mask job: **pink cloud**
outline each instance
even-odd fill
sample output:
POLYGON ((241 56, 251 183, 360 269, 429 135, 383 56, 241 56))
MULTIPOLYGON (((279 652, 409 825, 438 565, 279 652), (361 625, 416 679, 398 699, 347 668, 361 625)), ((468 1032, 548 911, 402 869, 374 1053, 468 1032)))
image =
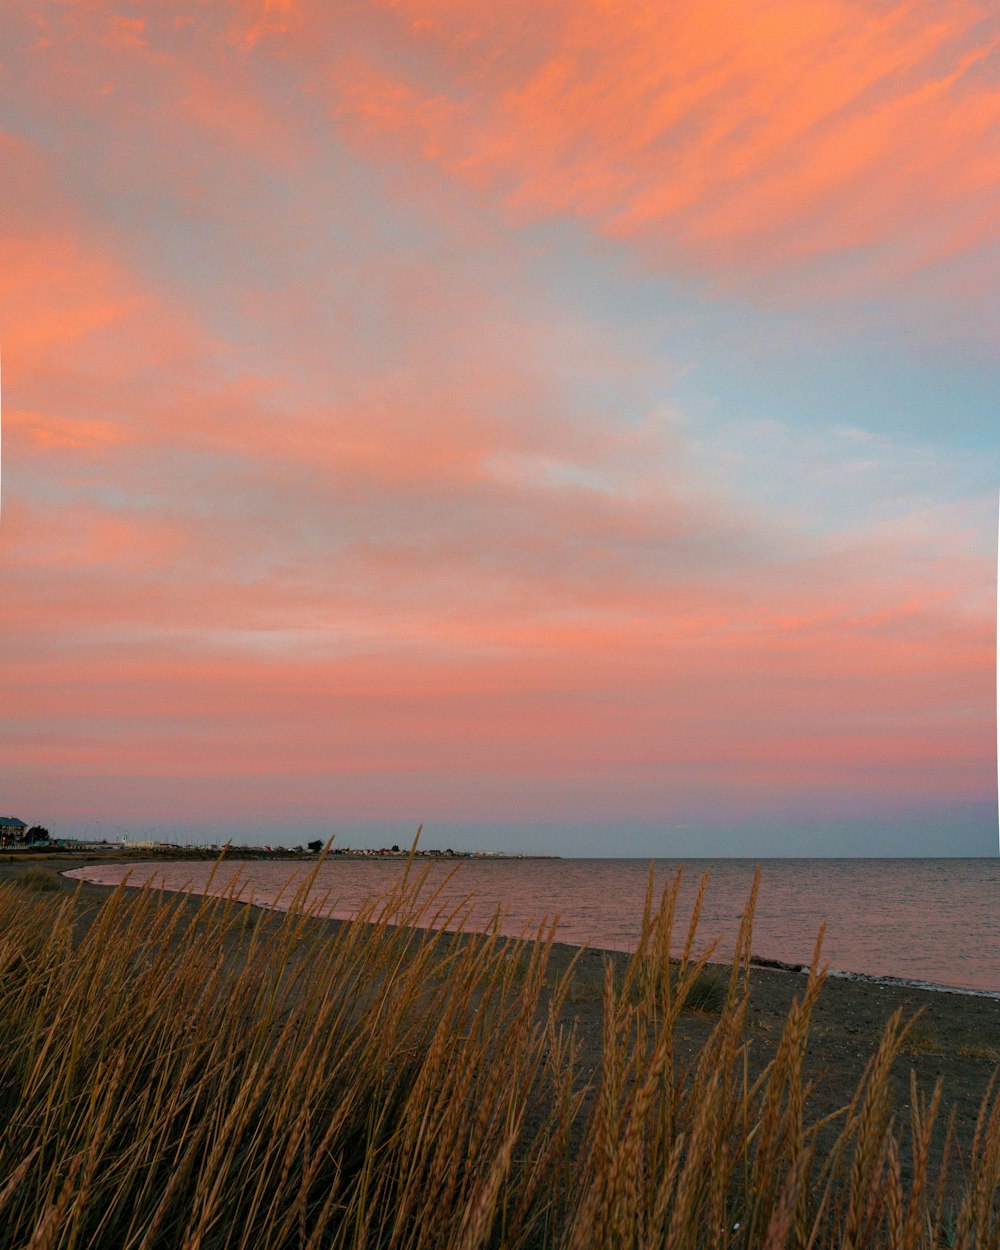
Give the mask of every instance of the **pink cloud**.
POLYGON ((501 197, 514 217, 564 213, 697 266, 753 266, 895 241, 899 206, 913 202, 911 264, 961 224, 971 248, 992 231, 994 98, 982 66, 992 46, 965 2, 934 23, 919 4, 883 12, 841 4, 640 9, 626 30, 601 6, 398 6, 344 14, 346 52, 314 38, 320 8, 261 4, 176 28, 169 6, 147 5, 142 25, 115 26, 110 5, 80 5, 51 27, 28 72, 52 135, 85 116, 107 143, 82 170, 38 140, 4 138, 17 194, 0 208, 0 327, 5 377, 3 688, 13 730, 0 746, 4 768, 23 776, 235 778, 289 777, 324 785, 360 808, 407 813, 419 801, 472 818, 488 799, 499 814, 578 817, 596 793, 604 811, 734 810, 787 794, 985 798, 992 784, 989 609, 982 600, 993 570, 955 515, 935 526, 849 527, 836 540, 810 538, 791 516, 712 482, 696 465, 689 432, 651 397, 656 370, 622 333, 548 298, 516 246, 479 218, 477 195, 501 197), (473 192, 472 206, 386 183, 355 197, 321 166, 329 108, 367 156, 388 146, 473 192), (406 75, 371 55, 374 27, 408 52, 406 75), (260 85, 253 68, 271 54, 284 91, 260 85))
POLYGON ((960 235, 969 248, 995 238, 1000 209, 1000 98, 995 75, 1000 35, 993 8, 968 0, 942 8, 915 0, 888 10, 869 3, 657 5, 631 10, 628 22, 617 9, 595 4, 550 5, 536 23, 537 6, 507 4, 502 11, 463 2, 434 5, 392 4, 398 47, 407 49, 408 72, 394 68, 394 48, 333 63, 333 108, 342 125, 363 144, 393 144, 400 154, 435 164, 460 181, 499 196, 516 217, 567 215, 582 217, 602 233, 638 240, 673 266, 752 273, 838 254, 853 268, 852 252, 868 252, 864 273, 931 263, 960 235))

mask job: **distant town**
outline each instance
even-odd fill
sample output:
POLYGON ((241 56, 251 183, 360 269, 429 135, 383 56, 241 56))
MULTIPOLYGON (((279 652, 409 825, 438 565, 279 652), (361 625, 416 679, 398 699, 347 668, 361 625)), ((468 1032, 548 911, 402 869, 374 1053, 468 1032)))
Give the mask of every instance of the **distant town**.
POLYGON ((52 853, 159 858, 216 858, 251 859, 316 857, 325 851, 331 857, 368 858, 471 859, 531 859, 552 857, 484 850, 438 849, 413 848, 398 844, 379 847, 347 847, 319 839, 292 846, 273 844, 245 844, 183 840, 176 841, 119 834, 113 838, 74 838, 53 836, 46 827, 39 824, 31 825, 17 817, 0 815, 0 851, 19 853, 52 853))

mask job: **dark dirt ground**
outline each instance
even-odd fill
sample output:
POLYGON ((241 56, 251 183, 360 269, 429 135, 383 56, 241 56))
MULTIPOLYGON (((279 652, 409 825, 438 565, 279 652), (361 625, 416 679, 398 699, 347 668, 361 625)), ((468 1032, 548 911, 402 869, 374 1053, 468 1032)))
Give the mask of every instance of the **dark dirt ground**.
MULTIPOLYGON (((911 1070, 916 1075, 917 1087, 928 1098, 940 1078, 943 1088, 937 1145, 940 1150, 947 1115, 954 1109, 956 1139, 964 1153, 971 1144, 982 1100, 1000 1061, 1000 999, 827 978, 812 1014, 803 1076, 816 1087, 807 1105, 816 1120, 845 1106, 855 1090, 891 1016, 900 1008, 906 1020, 921 1013, 892 1069, 891 1084, 897 1119, 909 1115, 911 1070)), ((749 1023, 751 1075, 760 1070, 773 1056, 793 999, 802 996, 807 978, 802 973, 752 968, 749 1023)), ((579 1027, 585 1062, 596 1062, 600 1047, 602 1008, 600 996, 606 953, 591 950, 581 956, 578 977, 584 991, 567 1008, 579 1027)), ((692 1055, 710 1034, 716 1017, 706 1012, 684 1012, 678 1024, 678 1054, 692 1055)), ((553 969, 576 952, 570 947, 554 951, 553 969)), ((719 969, 720 980, 728 976, 728 969, 719 969)))
MULTIPOLYGON (((944 1087, 935 1149, 940 1150, 948 1116, 953 1112, 959 1153, 954 1181, 960 1181, 963 1161, 967 1158, 982 1100, 1000 1063, 1000 999, 835 978, 827 979, 813 1013, 805 1064, 805 1078, 816 1084, 807 1106, 808 1119, 817 1120, 848 1103, 890 1017, 901 1007, 906 1018, 921 1014, 892 1070, 893 1102, 899 1131, 905 1132, 911 1097, 911 1071, 915 1074, 918 1089, 928 1098, 940 1078, 944 1087)), ((754 967, 750 971, 751 999, 748 1022, 751 1076, 772 1058, 792 1000, 802 994, 807 976, 799 972, 754 967)), ((581 1073, 594 1072, 600 1060, 605 970, 608 960, 623 969, 627 957, 618 953, 587 949, 579 957, 564 1012, 566 1022, 575 1024, 579 1040, 581 1073)), ((716 1018, 711 1012, 684 1011, 676 1033, 679 1059, 694 1055, 712 1030, 716 1018)), ((76 891, 86 913, 108 895, 111 888, 59 878, 62 892, 76 891)), ((51 854, 29 862, 59 872, 110 859, 51 854)), ((550 964, 550 980, 558 979, 579 952, 574 946, 554 944, 550 964)), ((30 865, 26 856, 0 857, 0 882, 14 878, 30 865)), ((713 972, 724 985, 728 970, 721 967, 713 972)))

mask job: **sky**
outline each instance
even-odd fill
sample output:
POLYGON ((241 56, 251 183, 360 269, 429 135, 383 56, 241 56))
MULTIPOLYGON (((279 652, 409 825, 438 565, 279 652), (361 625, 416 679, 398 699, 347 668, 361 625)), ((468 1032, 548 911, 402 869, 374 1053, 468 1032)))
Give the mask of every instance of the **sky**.
POLYGON ((0 810, 64 834, 289 842, 335 833, 342 846, 408 841, 422 822, 424 845, 579 855, 997 855, 995 645, 1000 418, 1000 11, 992 0, 300 0, 5 0, 0 11, 0 344, 3 384, 0 640, 0 810))

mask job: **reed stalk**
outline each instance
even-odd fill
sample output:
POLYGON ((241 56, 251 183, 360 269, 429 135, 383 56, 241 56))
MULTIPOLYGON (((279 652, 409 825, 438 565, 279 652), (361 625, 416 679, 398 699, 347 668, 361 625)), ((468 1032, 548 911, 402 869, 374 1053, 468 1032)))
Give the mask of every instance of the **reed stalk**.
POLYGON ((825 985, 819 946, 771 1061, 752 1080, 749 959, 756 881, 707 1035, 694 1059, 679 1062, 676 1029, 693 1003, 714 946, 700 947, 696 929, 707 883, 702 881, 687 932, 674 939, 680 876, 659 889, 650 875, 638 948, 622 971, 607 963, 602 1054, 593 1074, 581 1069, 580 1040, 567 1018, 575 968, 551 982, 552 924, 514 940, 501 936, 502 915, 482 933, 467 932, 468 906, 449 907, 412 864, 387 896, 367 901, 355 920, 334 926, 320 919, 315 875, 290 888, 283 914, 245 908, 238 882, 199 900, 122 886, 91 915, 80 897, 0 889, 0 1250, 252 1250, 636 1250, 828 1248, 926 1250, 947 1244, 978 1250, 999 1245, 1000 1103, 991 1090, 983 1105, 954 1219, 948 1222, 949 1154, 932 1159, 932 1134, 944 1095, 911 1089, 908 1137, 896 1134, 888 1077, 909 1025, 893 1017, 858 1088, 839 1114, 835 1141, 818 1152, 832 1120, 814 1115, 803 1070, 811 1013, 825 985))

